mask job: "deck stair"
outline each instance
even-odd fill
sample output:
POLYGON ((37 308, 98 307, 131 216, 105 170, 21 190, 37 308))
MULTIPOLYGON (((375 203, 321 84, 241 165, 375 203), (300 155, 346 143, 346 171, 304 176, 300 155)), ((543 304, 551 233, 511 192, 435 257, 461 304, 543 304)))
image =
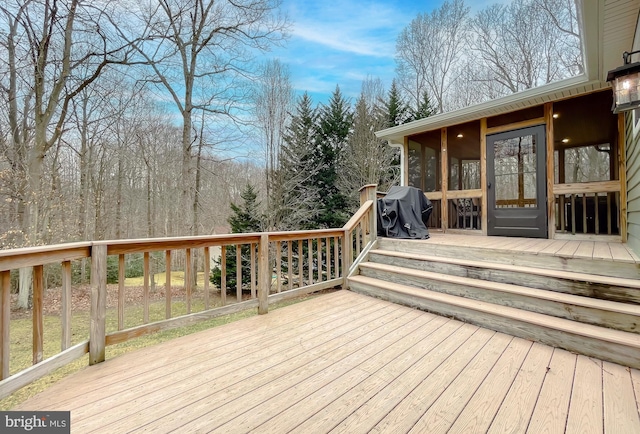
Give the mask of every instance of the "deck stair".
POLYGON ((542 255, 460 246, 445 246, 382 238, 369 254, 368 260, 359 265, 358 274, 349 277, 349 285, 353 291, 374 296, 476 324, 492 329, 628 366, 640 368, 640 275, 636 264, 607 262, 595 259, 550 257, 542 255))

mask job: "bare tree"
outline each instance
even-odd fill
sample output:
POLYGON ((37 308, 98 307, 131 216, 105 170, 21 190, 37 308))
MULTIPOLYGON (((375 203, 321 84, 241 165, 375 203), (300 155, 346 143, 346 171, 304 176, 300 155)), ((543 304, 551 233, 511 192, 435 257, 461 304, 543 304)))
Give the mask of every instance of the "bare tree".
POLYGON ((266 207, 268 211, 268 226, 272 227, 275 223, 272 218, 270 199, 274 181, 273 176, 279 165, 279 158, 283 141, 293 104, 294 95, 288 68, 279 61, 274 59, 265 63, 262 68, 262 73, 253 95, 253 99, 256 121, 261 132, 264 149, 266 182, 266 207))
MULTIPOLYGON (((238 118, 234 116, 241 105, 240 100, 245 97, 243 79, 248 73, 246 68, 251 58, 251 50, 263 50, 282 39, 288 22, 277 14, 279 0, 243 0, 239 1, 189 0, 152 0, 143 4, 138 14, 144 27, 144 41, 134 44, 137 51, 152 69, 153 75, 150 80, 169 94, 182 119, 182 166, 181 179, 182 185, 181 204, 184 211, 192 210, 194 195, 194 178, 193 149, 194 143, 193 114, 197 111, 214 114, 225 114, 232 120, 238 118)), ((198 228, 190 227, 188 231, 194 233, 198 228)), ((186 219, 187 226, 191 226, 191 219, 186 219)))
MULTIPOLYGON (((39 244, 39 234, 43 233, 41 216, 42 208, 41 184, 46 155, 59 141, 64 131, 70 102, 81 92, 92 84, 110 64, 126 63, 128 45, 113 37, 113 25, 105 18, 111 14, 111 5, 80 0, 29 0, 3 4, 0 8, 1 15, 8 30, 4 44, 7 56, 1 56, 8 66, 7 86, 2 88, 9 102, 10 138, 9 147, 20 151, 19 173, 23 178, 19 190, 21 228, 24 244, 39 244), (33 128, 32 133, 25 135, 23 125, 28 125, 33 128), (24 111, 18 108, 21 101, 24 111)), ((21 270, 21 279, 19 307, 27 307, 30 281, 26 270, 21 270)))
POLYGON ((352 204, 357 207, 357 192, 365 184, 378 184, 384 191, 395 182, 393 166, 394 154, 393 149, 386 145, 386 141, 380 140, 375 136, 375 131, 385 128, 388 117, 385 107, 380 104, 385 98, 384 88, 380 80, 371 78, 363 81, 361 94, 356 102, 353 125, 347 141, 347 148, 344 154, 343 166, 340 172, 340 185, 345 195, 349 197, 352 204))
MULTIPOLYGON (((562 31, 560 26, 565 25, 571 29, 571 15, 559 8, 552 11, 544 9, 538 0, 517 0, 508 5, 493 5, 479 12, 471 22, 473 31, 470 45, 477 56, 478 63, 485 72, 473 81, 487 89, 496 83, 500 86, 502 94, 513 93, 567 77, 577 72, 574 62, 576 57, 580 57, 580 49, 570 49, 568 33, 562 31)), ((555 4, 561 2, 553 0, 555 4)))
POLYGON ((447 110, 447 99, 457 78, 459 65, 463 54, 463 47, 466 41, 466 33, 469 8, 464 4, 464 0, 446 0, 441 7, 428 14, 420 14, 400 34, 397 41, 396 55, 399 83, 404 90, 409 94, 417 109, 419 107, 421 98, 425 91, 433 97, 438 113, 447 110))

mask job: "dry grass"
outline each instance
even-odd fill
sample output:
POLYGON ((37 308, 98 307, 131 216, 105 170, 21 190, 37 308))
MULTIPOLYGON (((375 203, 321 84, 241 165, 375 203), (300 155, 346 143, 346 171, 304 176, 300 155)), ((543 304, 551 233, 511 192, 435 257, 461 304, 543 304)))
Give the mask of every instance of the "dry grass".
MULTIPOLYGON (((171 286, 183 286, 185 282, 184 277, 184 271, 171 271, 171 286)), ((141 275, 140 277, 126 278, 125 281, 125 286, 142 286, 144 278, 141 275)), ((162 272, 154 275, 154 278, 156 285, 165 285, 166 279, 166 273, 162 272)), ((197 286, 204 286, 204 273, 200 271, 197 275, 197 286)))
MULTIPOLYGON (((189 326, 145 336, 123 343, 107 347, 106 354, 107 360, 122 354, 179 337, 256 315, 256 308, 219 317, 189 326)), ((32 365, 32 320, 24 316, 11 321, 11 335, 10 364, 12 373, 18 372, 32 365)), ((0 411, 9 410, 52 385, 61 379, 88 366, 88 355, 69 364, 17 391, 7 398, 0 400, 0 411)), ((60 352, 61 332, 61 322, 59 316, 47 315, 44 318, 44 358, 50 357, 60 352)), ((72 344, 78 343, 88 339, 89 331, 89 314, 86 310, 72 314, 72 344)), ((125 308, 125 328, 141 324, 142 316, 142 305, 133 305, 125 308)), ((157 301, 149 304, 149 314, 151 322, 164 319, 165 311, 164 301, 157 301)), ((109 309, 107 313, 107 331, 117 330, 117 313, 115 309, 109 309)), ((270 305, 271 310, 300 302, 317 295, 310 295, 270 305)), ((174 301, 172 312, 173 317, 186 313, 186 307, 184 301, 174 301)), ((205 309, 201 300, 193 300, 192 311, 196 312, 205 309)))

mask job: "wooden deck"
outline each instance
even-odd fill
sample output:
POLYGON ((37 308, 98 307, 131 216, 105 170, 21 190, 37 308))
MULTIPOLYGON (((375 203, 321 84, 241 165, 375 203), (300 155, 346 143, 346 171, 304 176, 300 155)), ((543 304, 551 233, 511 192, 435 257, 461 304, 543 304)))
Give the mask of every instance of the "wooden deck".
POLYGON ((640 258, 625 244, 618 241, 581 240, 559 239, 555 240, 513 237, 481 236, 454 234, 445 234, 435 231, 430 231, 431 238, 425 242, 435 244, 483 248, 493 250, 503 250, 569 258, 597 259, 611 261, 640 264, 640 258))
POLYGON ((463 432, 640 433, 640 371, 590 358, 347 291, 339 291, 281 309, 121 356, 76 373, 20 406, 24 410, 71 410, 71 432, 83 433, 160 432, 271 432, 276 433, 363 432, 463 432))

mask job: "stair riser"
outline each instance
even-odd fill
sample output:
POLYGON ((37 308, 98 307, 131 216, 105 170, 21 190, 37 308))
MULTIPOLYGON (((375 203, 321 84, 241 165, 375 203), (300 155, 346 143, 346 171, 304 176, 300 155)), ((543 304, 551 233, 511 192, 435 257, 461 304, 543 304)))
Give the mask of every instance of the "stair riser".
POLYGON ((499 270, 469 266, 396 257, 372 253, 369 261, 383 264, 392 265, 408 268, 488 281, 512 284, 570 294, 620 302, 640 304, 640 293, 639 289, 615 286, 591 282, 581 282, 564 279, 504 270, 499 270))
POLYGON ((558 256, 521 252, 517 253, 510 251, 477 248, 462 246, 453 246, 433 244, 423 241, 419 242, 398 240, 386 238, 378 238, 378 249, 445 257, 473 260, 479 260, 504 264, 569 271, 625 278, 640 279, 640 268, 639 264, 579 258, 569 258, 558 256))
POLYGON ((401 273, 377 270, 365 266, 360 269, 361 275, 392 283, 396 283, 457 296, 549 315, 574 321, 636 333, 640 332, 638 323, 640 317, 581 306, 571 305, 565 303, 483 288, 477 288, 450 282, 445 282, 413 276, 401 273))
POLYGON ((351 282, 351 290, 356 292, 427 311, 441 315, 451 317, 480 326, 515 336, 536 341, 578 353, 638 369, 640 369, 640 348, 634 348, 610 342, 605 342, 595 339, 523 322, 486 313, 421 298, 356 282, 351 282))

